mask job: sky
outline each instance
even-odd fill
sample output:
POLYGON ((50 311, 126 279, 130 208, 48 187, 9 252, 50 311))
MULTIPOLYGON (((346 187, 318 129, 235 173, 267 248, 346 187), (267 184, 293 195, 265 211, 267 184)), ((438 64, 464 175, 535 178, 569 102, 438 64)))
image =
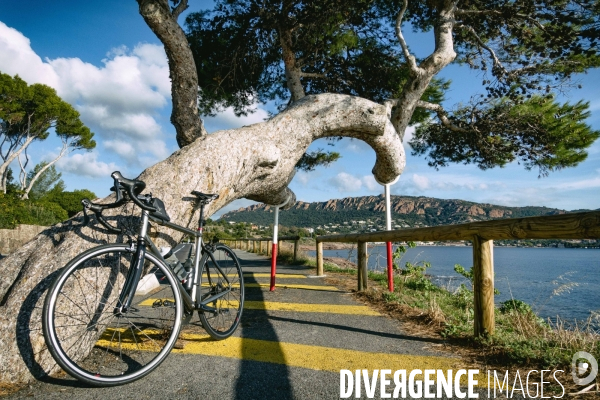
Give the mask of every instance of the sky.
MULTIPOLYGON (((162 46, 138 13, 135 0, 104 0, 100 2, 65 0, 29 0, 17 2, 2 0, 0 4, 0 72, 17 75, 29 83, 43 83, 55 88, 60 96, 80 112, 82 121, 93 130, 98 146, 90 152, 73 152, 56 163, 68 190, 89 189, 101 197, 107 196, 112 182, 109 174, 118 169, 127 177, 136 177, 147 167, 167 157, 176 150, 175 131, 169 120, 171 109, 170 84, 167 60, 162 46)), ((510 206, 546 206, 569 210, 600 208, 600 140, 589 149, 588 159, 576 167, 552 173, 549 177, 539 179, 537 171, 527 171, 515 163, 484 172, 471 165, 455 164, 437 171, 427 166, 426 158, 412 156, 406 142, 407 168, 391 190, 392 194, 456 199, 510 206)), ((362 141, 345 139, 332 146, 325 140, 314 142, 310 147, 338 151, 343 158, 329 167, 296 174, 290 186, 300 201, 324 201, 334 198, 383 194, 383 187, 376 183, 371 173, 375 160, 374 151, 362 141)), ((453 81, 444 106, 467 101, 472 94, 481 92, 481 76, 467 68, 453 65, 441 71, 440 76, 453 81)), ((594 70, 577 78, 584 88, 569 92, 560 100, 572 102, 583 100, 590 102, 591 117, 586 121, 595 129, 600 129, 600 71, 594 70)), ((265 105, 246 117, 238 118, 229 110, 204 120, 208 132, 239 127, 264 120, 273 106, 265 105)), ((60 141, 50 139, 32 145, 29 152, 33 161, 49 160, 60 150, 60 141)), ((406 32, 407 41, 417 56, 424 56, 434 48, 431 35, 406 32)), ((190 1, 189 12, 212 7, 211 1, 190 1)), ((248 200, 239 200, 228 205, 215 215, 254 203, 248 200)), ((409 131, 404 142, 411 138, 409 131)))

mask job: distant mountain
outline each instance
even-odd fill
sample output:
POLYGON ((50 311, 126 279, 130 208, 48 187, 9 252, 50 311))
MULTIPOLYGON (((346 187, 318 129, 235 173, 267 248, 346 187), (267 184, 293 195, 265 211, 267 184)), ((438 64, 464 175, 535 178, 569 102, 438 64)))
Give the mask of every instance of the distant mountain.
MULTIPOLYGON (((458 200, 448 200, 425 197, 397 196, 391 196, 393 228, 421 226, 429 226, 453 224, 484 220, 562 214, 568 211, 553 208, 529 206, 525 207, 509 207, 458 200)), ((348 225, 348 229, 353 225, 383 229, 385 222, 385 203, 383 195, 377 196, 351 197, 320 202, 309 203, 298 201, 290 210, 280 211, 279 222, 285 226, 310 227, 314 228, 327 225, 348 225)), ((273 207, 262 204, 258 204, 226 213, 221 218, 228 221, 241 222, 249 222, 260 225, 268 225, 273 223, 273 207)))

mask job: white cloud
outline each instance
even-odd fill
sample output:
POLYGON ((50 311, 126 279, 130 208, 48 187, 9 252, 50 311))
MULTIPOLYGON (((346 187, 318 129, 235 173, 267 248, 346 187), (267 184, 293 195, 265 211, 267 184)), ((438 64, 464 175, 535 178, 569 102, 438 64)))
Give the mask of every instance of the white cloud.
POLYGON ((556 189, 563 190, 572 190, 585 189, 600 188, 600 177, 594 177, 596 178, 585 179, 574 181, 565 182, 560 184, 556 185, 556 189))
POLYGON ((0 59, 0 71, 10 75, 18 75, 23 79, 30 83, 43 83, 56 88, 59 79, 53 68, 42 60, 31 48, 30 40, 14 28, 10 28, 2 22, 0 22, 0 53, 2 56, 0 59))
POLYGON ((257 123, 264 122, 269 116, 268 112, 261 108, 256 108, 254 112, 244 116, 237 117, 232 108, 227 108, 214 117, 208 117, 204 119, 205 126, 209 132, 220 130, 232 129, 257 123))
POLYGON ((429 179, 425 176, 416 174, 413 174, 412 178, 412 182, 417 189, 421 191, 423 191, 429 188, 430 187, 430 183, 429 179))
POLYGON ((378 184, 373 175, 367 175, 362 178, 362 182, 367 189, 371 191, 381 191, 382 189, 382 185, 378 184))
POLYGON ((335 176, 329 179, 328 178, 328 183, 335 188, 336 188, 341 192, 354 192, 359 191, 362 187, 362 183, 361 179, 354 176, 345 172, 340 172, 335 176))
POLYGON ((383 190, 381 185, 376 181, 372 175, 366 175, 362 177, 358 177, 344 172, 340 172, 335 176, 328 179, 327 182, 333 187, 342 193, 347 192, 357 192, 363 190, 371 191, 371 192, 375 191, 379 192, 383 190))
POLYGON ((409 126, 406 130, 404 134, 403 140, 403 144, 407 145, 413 137, 416 129, 416 126, 409 126))
POLYGON ((170 102, 170 83, 167 59, 163 47, 152 44, 139 44, 132 51, 123 46, 111 50, 99 67, 77 58, 60 58, 43 60, 32 50, 30 41, 21 33, 0 22, 0 71, 12 75, 18 75, 29 83, 43 83, 55 88, 59 96, 76 107, 81 114, 81 120, 95 132, 97 142, 106 141, 105 146, 123 157, 128 164, 139 166, 162 159, 169 154, 162 128, 156 119, 156 114, 170 102), (122 143, 134 143, 134 152, 131 145, 123 147, 122 143))
POLYGON ((97 160, 98 156, 98 152, 92 151, 93 152, 77 153, 59 160, 57 163, 59 169, 66 172, 93 178, 106 178, 114 171, 120 169, 113 163, 107 163, 97 160))
POLYGON ((294 180, 304 186, 308 184, 311 180, 311 176, 309 173, 302 171, 297 171, 294 177, 294 180))

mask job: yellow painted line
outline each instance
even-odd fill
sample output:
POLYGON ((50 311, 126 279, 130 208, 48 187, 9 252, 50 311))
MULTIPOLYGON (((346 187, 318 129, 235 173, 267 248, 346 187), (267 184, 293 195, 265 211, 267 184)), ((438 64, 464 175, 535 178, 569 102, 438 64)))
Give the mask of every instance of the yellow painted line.
MULTIPOLYGON (((293 303, 275 302, 246 301, 244 304, 244 309, 258 310, 275 311, 307 312, 320 313, 342 314, 351 315, 364 315, 375 316, 382 315, 366 306, 320 304, 293 303)), ((148 298, 137 305, 142 306, 151 306, 158 299, 152 298, 148 298)), ((231 307, 236 307, 238 302, 229 300, 226 304, 231 307)), ((223 303, 221 306, 225 306, 223 303)))
MULTIPOLYGON (((276 278, 279 279, 307 279, 306 275, 298 274, 276 274, 276 278)), ((270 278, 270 274, 266 273, 243 273, 244 277, 265 278, 270 278)))
MULTIPOLYGON (((298 289, 312 290, 329 291, 339 291, 339 289, 333 286, 306 285, 300 284, 279 284, 275 286, 279 288, 298 289)), ((270 287, 270 283, 246 283, 244 286, 247 288, 266 287, 270 287)))
MULTIPOLYGON (((281 279, 307 279, 306 275, 298 274, 276 274, 276 278, 281 279)), ((259 278, 270 278, 271 275, 268 273, 257 273, 247 272, 242 274, 246 278, 252 278, 250 277, 259 278)), ((227 274, 227 278, 234 278, 238 276, 237 274, 227 274)), ((207 273, 203 273, 203 278, 207 278, 207 273)))
POLYGON ((293 303, 273 302, 246 301, 244 304, 244 309, 275 311, 307 312, 339 314, 364 315, 369 315, 375 316, 382 315, 366 306, 320 304, 293 303))
MULTIPOLYGON (((322 371, 338 372, 342 369, 353 371, 367 369, 371 374, 374 369, 388 369, 392 371, 405 370, 409 373, 413 370, 448 370, 469 369, 460 359, 435 356, 422 356, 361 351, 327 347, 235 337, 231 337, 223 341, 213 341, 209 335, 204 335, 182 332, 179 337, 185 341, 183 349, 173 349, 172 352, 178 354, 192 354, 239 359, 271 363, 322 371)), ((123 330, 114 330, 109 328, 103 333, 102 338, 95 344, 102 347, 109 347, 118 345, 121 350, 140 350, 153 351, 155 341, 160 342, 158 330, 146 330, 142 332, 136 332, 136 340, 128 339, 124 336, 128 333, 123 330), (110 341, 115 333, 121 332, 121 343, 117 344, 110 341), (146 338, 145 343, 140 343, 141 338, 146 338)), ((478 386, 487 386, 486 374, 482 371, 474 378, 478 380, 478 386)), ((461 384, 467 384, 467 375, 462 375, 461 384)), ((414 378, 422 380, 422 373, 414 378)))
MULTIPOLYGON (((416 369, 452 370, 467 369, 467 365, 462 364, 460 359, 431 356, 423 356, 370 352, 282 342, 277 342, 235 337, 231 337, 224 341, 215 342, 207 335, 187 334, 183 333, 179 336, 186 341, 182 350, 173 350, 174 353, 187 354, 197 354, 272 363, 315 370, 327 371, 339 373, 342 368, 352 371, 366 369, 371 372, 375 369, 405 370, 410 371, 416 369)), ((477 379, 480 386, 486 384, 486 377, 482 370, 477 379)), ((461 380, 462 385, 467 383, 467 376, 463 375, 461 380)), ((416 379, 422 379, 422 375, 417 375, 416 379)))

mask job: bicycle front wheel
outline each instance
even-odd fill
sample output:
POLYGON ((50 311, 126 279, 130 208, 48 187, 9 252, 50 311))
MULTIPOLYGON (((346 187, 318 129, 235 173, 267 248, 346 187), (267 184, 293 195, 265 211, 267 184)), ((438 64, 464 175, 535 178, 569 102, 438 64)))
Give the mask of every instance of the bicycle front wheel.
POLYGON ((69 262, 51 286, 45 301, 43 315, 43 331, 48 349, 56 361, 67 373, 81 381, 97 386, 109 386, 127 383, 143 377, 159 365, 169 353, 177 339, 181 325, 183 306, 180 292, 175 279, 169 268, 150 253, 145 254, 144 272, 155 275, 162 284, 144 297, 136 294, 130 308, 122 313, 115 309, 125 281, 131 268, 135 252, 126 245, 112 244, 97 247, 87 251, 69 262))
POLYGON ((207 259, 202 268, 201 303, 211 308, 211 310, 200 311, 199 315, 202 325, 212 338, 216 340, 222 340, 232 335, 239 323, 242 315, 244 299, 244 284, 241 266, 234 252, 227 246, 218 243, 212 253, 207 259), (215 300, 206 302, 212 298, 215 300))

